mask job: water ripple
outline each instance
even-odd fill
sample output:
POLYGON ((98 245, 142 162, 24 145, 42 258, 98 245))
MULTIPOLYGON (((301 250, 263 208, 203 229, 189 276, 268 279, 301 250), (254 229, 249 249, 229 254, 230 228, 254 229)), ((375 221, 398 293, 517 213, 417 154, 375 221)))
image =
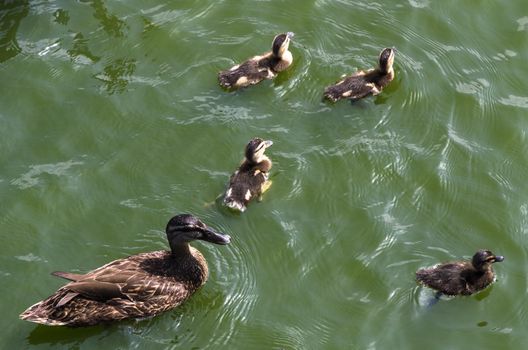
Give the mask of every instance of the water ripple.
MULTIPOLYGON (((225 345, 230 344, 230 340, 238 333, 240 323, 244 324, 250 320, 250 316, 259 298, 256 278, 257 274, 256 270, 259 262, 255 260, 254 248, 257 244, 256 237, 252 237, 243 232, 234 233, 232 234, 225 228, 220 225, 219 230, 229 233, 234 238, 226 251, 219 252, 216 248, 216 255, 212 261, 214 261, 215 271, 230 271, 227 273, 214 275, 215 282, 222 290, 225 296, 222 307, 222 312, 217 313, 214 318, 216 319, 215 325, 211 330, 211 335, 215 340, 215 344, 220 344, 225 345), (231 276, 238 276, 233 280, 231 276)), ((251 224, 246 231, 251 232, 251 224)))
POLYGON ((528 97, 517 96, 513 95, 510 95, 506 98, 501 98, 500 97, 499 102, 505 105, 517 107, 522 108, 528 108, 528 97))
POLYGON ((69 161, 56 163, 48 164, 31 165, 29 171, 23 174, 19 177, 11 181, 11 184, 18 187, 20 189, 25 189, 36 186, 41 182, 40 175, 47 174, 52 175, 60 177, 63 176, 68 175, 70 168, 83 164, 82 161, 67 160, 69 161))

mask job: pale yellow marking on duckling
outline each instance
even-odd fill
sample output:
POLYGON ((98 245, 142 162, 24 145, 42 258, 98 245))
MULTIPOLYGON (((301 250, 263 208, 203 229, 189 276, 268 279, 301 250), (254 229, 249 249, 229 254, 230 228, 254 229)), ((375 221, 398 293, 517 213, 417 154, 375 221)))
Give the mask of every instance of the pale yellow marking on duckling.
POLYGON ((376 87, 374 83, 369 83, 365 85, 372 88, 372 94, 375 95, 379 94, 380 92, 377 87, 376 87))
POLYGON ((263 56, 255 56, 250 59, 252 61, 257 61, 262 59, 263 58, 265 57, 263 56))
POLYGON ((236 82, 235 85, 243 85, 247 83, 248 82, 248 78, 244 76, 240 77, 236 82))
POLYGON ((348 97, 352 94, 352 90, 349 90, 343 93, 342 94, 343 97, 348 97))
POLYGON ((245 198, 248 202, 251 198, 251 194, 250 190, 247 190, 246 195, 245 193, 245 198))
POLYGON ((215 201, 209 201, 211 202, 206 202, 203 204, 203 208, 209 208, 213 206, 214 204, 215 206, 215 201))
POLYGON ((231 69, 230 67, 230 71, 233 71, 239 68, 240 66, 241 65, 237 65, 233 66, 231 69))
POLYGON ((285 51, 281 56, 281 60, 285 61, 287 64, 287 66, 290 66, 293 61, 293 57, 290 51, 285 51))
POLYGON ((261 189, 261 193, 263 193, 267 191, 271 186, 273 181, 269 180, 267 181, 266 182, 262 184, 261 189))

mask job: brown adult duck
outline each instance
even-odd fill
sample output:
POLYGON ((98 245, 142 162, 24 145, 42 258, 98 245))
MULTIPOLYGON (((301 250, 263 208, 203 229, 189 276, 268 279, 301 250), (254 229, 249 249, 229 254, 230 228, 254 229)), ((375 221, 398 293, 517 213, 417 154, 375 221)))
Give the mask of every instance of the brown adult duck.
POLYGON ((255 56, 240 64, 234 66, 228 70, 219 72, 218 76, 219 84, 223 87, 229 89, 233 89, 245 87, 256 84, 265 79, 273 79, 278 73, 287 69, 292 63, 293 57, 290 51, 288 50, 291 39, 295 33, 289 32, 275 36, 272 46, 272 51, 266 53, 259 56, 255 56))
POLYGON ((265 150, 274 143, 269 140, 264 140, 260 138, 254 138, 245 146, 245 157, 240 166, 231 177, 229 184, 224 197, 224 204, 231 209, 244 212, 248 203, 255 198, 259 198, 271 185, 269 178, 269 171, 272 166, 271 160, 264 154, 265 150))
POLYGON ((79 274, 63 272, 56 272, 52 274, 71 281, 46 299, 30 307, 20 315, 21 319, 43 324, 56 326, 63 325, 74 327, 87 326, 130 318, 143 318, 153 316, 180 305, 207 281, 208 268, 204 257, 199 251, 187 244, 195 239, 222 245, 230 243, 230 237, 214 231, 192 215, 182 214, 173 217, 166 226, 166 232, 171 251, 157 251, 135 255, 114 261, 85 274, 79 274))
POLYGON ((333 85, 327 87, 324 92, 324 97, 330 101, 335 102, 343 98, 354 100, 360 99, 370 95, 376 95, 380 93, 384 87, 388 85, 394 78, 394 74, 393 65, 395 52, 395 48, 384 48, 379 55, 379 67, 365 71, 358 71, 350 76, 344 78, 333 85))
POLYGON ((479 250, 474 255, 471 261, 457 261, 444 263, 432 268, 425 269, 421 269, 416 272, 416 278, 419 283, 436 290, 446 295, 470 295, 482 290, 491 284, 495 279, 495 274, 492 268, 492 263, 504 261, 504 257, 494 255, 490 250, 479 250))

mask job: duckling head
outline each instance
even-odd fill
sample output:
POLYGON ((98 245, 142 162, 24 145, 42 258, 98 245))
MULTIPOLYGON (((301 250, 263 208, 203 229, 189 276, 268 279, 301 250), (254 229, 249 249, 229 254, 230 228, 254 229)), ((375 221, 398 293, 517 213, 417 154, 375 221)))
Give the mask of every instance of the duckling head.
POLYGON ((272 49, 273 55, 276 57, 282 58, 282 57, 288 50, 291 38, 293 38, 294 34, 293 32, 289 32, 281 34, 280 34, 276 36, 273 40, 272 49))
POLYGON ((379 56, 379 66, 381 71, 385 73, 392 71, 393 67, 394 58, 396 50, 395 48, 384 48, 381 52, 379 56))
POLYGON ((505 259, 504 258, 503 256, 498 256, 494 255, 491 251, 487 250, 478 250, 474 255, 472 259, 472 264, 475 268, 476 269, 480 271, 488 269, 491 264, 497 262, 501 262, 505 259))
POLYGON ((230 243, 230 236, 216 231, 206 225, 193 215, 187 214, 180 214, 171 218, 166 227, 166 232, 171 248, 187 243, 194 240, 201 240, 221 245, 225 245, 230 243))
POLYGON ((245 154, 246 159, 251 162, 255 163, 259 163, 265 158, 264 154, 265 150, 274 143, 270 140, 264 140, 260 138, 254 138, 246 145, 245 154))

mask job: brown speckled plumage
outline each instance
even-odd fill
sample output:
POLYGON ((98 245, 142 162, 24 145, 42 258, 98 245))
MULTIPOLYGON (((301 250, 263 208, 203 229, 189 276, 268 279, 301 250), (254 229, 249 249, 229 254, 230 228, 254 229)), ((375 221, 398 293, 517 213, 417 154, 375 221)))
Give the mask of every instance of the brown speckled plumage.
POLYGON ((48 325, 87 326, 130 318, 141 318, 150 317, 177 306, 183 302, 205 283, 208 277, 208 268, 204 256, 197 250, 186 243, 196 238, 219 244, 228 244, 229 237, 214 232, 197 219, 189 215, 180 215, 173 218, 166 227, 172 251, 159 251, 140 254, 117 260, 84 274, 75 274, 57 271, 54 275, 72 280, 46 299, 30 307, 20 315, 21 319, 48 325), (175 220, 183 217, 187 222, 175 220), (171 221, 174 225, 170 229, 171 221))
POLYGON ((327 87, 324 92, 324 98, 334 102, 344 98, 354 100, 360 99, 370 95, 376 95, 380 93, 384 87, 388 85, 394 78, 394 72, 392 67, 394 55, 394 49, 386 48, 381 52, 379 60, 379 67, 365 71, 359 71, 339 81, 333 85, 327 87))
POLYGON ((268 189, 271 183, 268 179, 270 170, 272 166, 272 162, 264 153, 267 147, 273 145, 272 141, 268 141, 258 138, 253 138, 246 146, 245 157, 239 168, 232 174, 224 199, 224 204, 230 208, 241 212, 245 211, 247 204, 253 199, 261 196, 263 192, 268 189))
POLYGON ((290 40, 293 36, 293 33, 278 34, 274 39, 271 51, 259 56, 255 56, 238 65, 236 65, 228 70, 219 72, 218 77, 219 84, 223 87, 229 89, 233 89, 245 87, 256 84, 265 79, 273 79, 278 73, 287 69, 291 64, 293 59, 291 53, 288 49, 290 40))
POLYGON ((491 265, 495 262, 501 262, 504 258, 501 256, 494 256, 490 251, 484 250, 479 250, 473 257, 471 261, 457 261, 444 263, 432 268, 425 269, 421 269, 416 272, 416 278, 419 283, 436 290, 447 295, 470 295, 479 291, 490 285, 495 280, 495 274, 491 265))

